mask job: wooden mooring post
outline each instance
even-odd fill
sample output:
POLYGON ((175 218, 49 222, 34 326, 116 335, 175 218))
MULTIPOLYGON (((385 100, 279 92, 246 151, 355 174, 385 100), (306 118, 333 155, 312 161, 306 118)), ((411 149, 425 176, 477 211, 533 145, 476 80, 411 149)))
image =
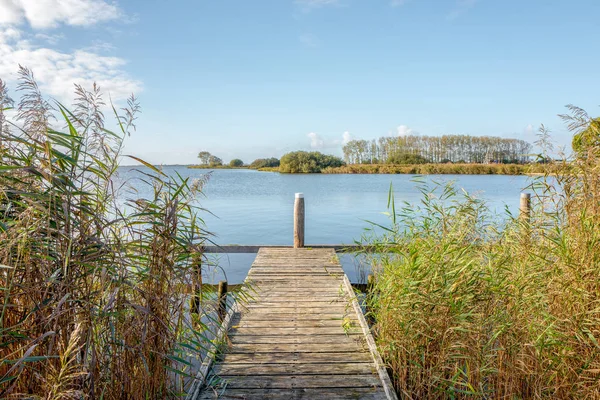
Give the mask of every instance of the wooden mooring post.
POLYGON ((304 248, 305 239, 305 208, 304 197, 303 193, 295 193, 294 216, 294 248, 304 248))
POLYGON ((531 215, 531 194, 529 193, 521 193, 520 198, 520 219, 524 222, 528 223, 530 221, 531 215))
POLYGON ((220 322, 223 322, 227 314, 227 299, 228 285, 227 281, 220 281, 218 285, 218 317, 220 322))

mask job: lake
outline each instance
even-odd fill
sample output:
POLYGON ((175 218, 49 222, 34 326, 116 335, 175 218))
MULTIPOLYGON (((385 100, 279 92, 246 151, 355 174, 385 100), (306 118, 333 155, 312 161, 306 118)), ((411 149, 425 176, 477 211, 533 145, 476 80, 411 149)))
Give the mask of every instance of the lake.
MULTIPOLYGON (((207 230, 215 234, 214 240, 216 244, 277 245, 291 245, 293 241, 293 209, 295 192, 304 192, 306 209, 305 244, 350 244, 359 239, 369 225, 368 221, 384 224, 388 224, 388 217, 383 214, 387 209, 388 191, 392 183, 396 201, 418 202, 421 196, 416 186, 414 175, 367 175, 283 174, 250 170, 217 170, 189 169, 184 166, 164 166, 163 170, 168 176, 177 173, 184 177, 200 178, 209 174, 203 197, 198 198, 199 204, 210 212, 203 215, 207 230)), ((520 192, 531 183, 531 178, 523 176, 485 175, 428 175, 426 180, 441 182, 455 181, 457 186, 486 200, 493 210, 501 213, 506 206, 514 213, 518 212, 520 192)), ((243 281, 254 258, 252 254, 214 255, 214 260, 223 269, 217 268, 210 273, 210 281, 222 280, 225 274, 229 283, 239 283, 243 281)), ((120 179, 126 179, 138 190, 141 197, 149 196, 149 190, 134 178, 146 167, 121 167, 119 171, 120 179)), ((341 261, 351 281, 356 282, 363 279, 352 256, 344 255, 341 261)))

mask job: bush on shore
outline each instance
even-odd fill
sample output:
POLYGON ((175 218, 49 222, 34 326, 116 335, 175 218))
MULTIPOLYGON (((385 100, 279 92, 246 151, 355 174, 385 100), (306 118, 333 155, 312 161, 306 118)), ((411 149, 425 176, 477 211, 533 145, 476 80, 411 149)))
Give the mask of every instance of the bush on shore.
POLYGON ((339 157, 323 154, 319 152, 313 152, 297 151, 295 152, 287 153, 281 158, 281 162, 279 168, 279 172, 286 173, 320 173, 323 169, 339 167, 345 164, 339 157))
POLYGON ((267 158, 265 159, 261 158, 253 161, 249 166, 250 169, 272 168, 277 168, 280 164, 280 160, 276 158, 267 158))

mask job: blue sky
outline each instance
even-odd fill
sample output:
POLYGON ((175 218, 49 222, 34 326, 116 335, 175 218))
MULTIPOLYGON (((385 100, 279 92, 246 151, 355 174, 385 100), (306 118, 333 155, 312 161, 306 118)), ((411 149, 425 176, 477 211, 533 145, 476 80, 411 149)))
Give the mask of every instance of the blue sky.
POLYGON ((97 81, 119 102, 134 90, 143 105, 137 131, 127 142, 126 151, 154 163, 193 163, 198 152, 205 149, 227 161, 237 156, 247 162, 259 157, 280 156, 287 151, 310 148, 340 155, 342 143, 350 138, 372 139, 385 135, 416 133, 424 135, 461 134, 519 137, 533 142, 540 122, 549 126, 558 145, 570 143, 570 136, 557 116, 570 102, 586 109, 593 115, 600 114, 596 95, 599 85, 600 1, 506 0, 268 0, 172 1, 36 0, 0 0, 0 77, 12 83, 18 62, 31 67, 47 94, 68 102, 71 83, 97 81))

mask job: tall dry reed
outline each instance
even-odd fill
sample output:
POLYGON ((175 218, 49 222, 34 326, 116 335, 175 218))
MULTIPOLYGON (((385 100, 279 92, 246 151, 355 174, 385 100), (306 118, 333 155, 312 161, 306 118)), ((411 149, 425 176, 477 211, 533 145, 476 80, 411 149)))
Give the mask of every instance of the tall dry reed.
MULTIPOLYGON (((384 233, 368 235, 364 240, 388 252, 383 257, 372 260, 375 277, 374 291, 369 299, 378 345, 389 367, 397 392, 405 398, 420 399, 472 398, 491 399, 600 399, 600 209, 600 161, 597 149, 591 149, 586 157, 562 163, 556 176, 541 178, 531 187, 535 194, 531 221, 508 214, 503 223, 491 213, 484 202, 457 190, 454 186, 417 183, 423 194, 419 205, 403 204, 396 210, 392 196, 390 200, 391 225, 382 227, 384 233)), ((584 128, 586 119, 579 125, 575 130, 584 128)))
POLYGON ((11 127, 3 115, 12 104, 4 84, 0 81, 0 240, 0 398, 78 399, 83 398, 114 399, 144 399, 173 398, 185 391, 211 335, 207 325, 212 316, 204 293, 196 293, 197 315, 190 316, 189 287, 201 288, 202 245, 208 235, 198 214, 201 210, 193 205, 194 197, 201 185, 180 177, 169 177, 149 164, 140 173, 152 194, 146 198, 130 194, 124 204, 119 197, 117 170, 124 138, 134 129, 139 107, 133 95, 121 111, 104 103, 102 92, 95 84, 90 90, 76 85, 76 103, 71 112, 63 105, 45 100, 30 71, 21 67, 19 90, 23 96, 16 109, 19 122, 11 127), (106 129, 105 110, 115 115, 116 132, 106 129))

